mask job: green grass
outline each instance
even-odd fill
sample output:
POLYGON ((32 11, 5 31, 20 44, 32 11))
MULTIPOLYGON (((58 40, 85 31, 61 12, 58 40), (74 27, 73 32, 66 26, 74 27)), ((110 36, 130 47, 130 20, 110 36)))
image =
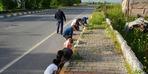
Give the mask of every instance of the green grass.
POLYGON ((105 31, 107 35, 111 38, 114 43, 116 52, 117 53, 121 54, 122 53, 121 49, 121 45, 120 44, 117 40, 116 35, 114 30, 109 27, 110 26, 106 24, 106 28, 105 31))
POLYGON ((133 71, 130 66, 126 61, 124 64, 128 73, 129 74, 142 74, 142 71, 137 71, 139 70, 133 71))
POLYGON ((72 59, 73 60, 82 60, 83 59, 77 51, 74 53, 73 52, 72 59))
MULTIPOLYGON (((148 58, 148 33, 144 33, 136 29, 135 29, 127 34, 126 32, 125 34, 124 27, 126 22, 129 22, 134 20, 135 18, 135 16, 129 16, 129 17, 124 15, 122 12, 121 7, 121 5, 119 4, 109 5, 110 4, 106 5, 99 5, 95 11, 96 12, 93 12, 91 17, 89 18, 89 22, 88 29, 95 29, 102 28, 102 29, 106 28, 106 32, 108 35, 108 36, 112 38, 114 43, 115 43, 115 48, 116 48, 118 53, 121 53, 121 49, 120 45, 121 46, 117 40, 115 33, 108 25, 105 26, 104 20, 105 22, 105 17, 109 17, 107 18, 111 19, 113 28, 119 32, 127 42, 127 43, 132 49, 135 53, 138 58, 142 63, 144 66, 144 71, 148 73, 148 60, 147 62, 148 58)), ((138 71, 135 71, 131 72, 131 74, 139 74, 142 72, 138 71)), ((129 69, 129 65, 127 65, 128 67, 129 69)), ((148 20, 148 17, 146 17, 147 18, 148 20)), ((130 69, 129 72, 130 74, 130 69)))
POLYGON ((133 72, 130 66, 126 61, 124 64, 128 73, 129 74, 133 74, 133 72))
POLYGON ((132 49, 135 53, 139 60, 141 61, 145 68, 144 69, 148 74, 148 63, 144 61, 146 60, 144 58, 145 56, 147 60, 148 56, 148 33, 144 33, 136 29, 135 29, 132 31, 128 33, 125 33, 124 30, 125 23, 128 22, 132 21, 136 18, 132 16, 130 16, 128 17, 123 14, 121 8, 121 6, 119 5, 110 5, 106 6, 107 8, 106 13, 105 11, 106 17, 107 17, 111 19, 113 28, 119 32, 120 32, 120 33, 127 42, 127 43, 132 49))
POLYGON ((102 25, 105 20, 105 16, 104 16, 103 12, 99 12, 95 11, 97 12, 93 12, 90 18, 89 17, 89 22, 88 29, 102 29, 100 28, 104 29, 105 27, 106 26, 102 25))

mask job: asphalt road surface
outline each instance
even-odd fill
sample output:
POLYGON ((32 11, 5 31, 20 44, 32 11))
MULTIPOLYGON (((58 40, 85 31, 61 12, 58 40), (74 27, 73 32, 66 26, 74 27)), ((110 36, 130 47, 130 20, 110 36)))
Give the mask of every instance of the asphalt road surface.
MULTIPOLYGON (((63 48, 63 44, 65 40, 60 34, 56 34, 56 21, 54 18, 54 14, 56 10, 57 9, 50 9, 42 13, 27 15, 20 16, 2 19, 0 19, 0 74, 43 74, 43 73, 46 68, 52 61, 55 58, 57 51, 63 48)), ((64 28, 70 25, 72 19, 84 16, 88 16, 92 13, 93 9, 92 7, 67 7, 62 10, 65 12, 67 19, 67 20, 65 23, 64 28)))

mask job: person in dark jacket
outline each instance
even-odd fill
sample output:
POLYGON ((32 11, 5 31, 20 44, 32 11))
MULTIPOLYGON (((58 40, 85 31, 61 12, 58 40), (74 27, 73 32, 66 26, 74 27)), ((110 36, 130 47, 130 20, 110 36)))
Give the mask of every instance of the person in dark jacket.
POLYGON ((55 14, 55 18, 58 22, 57 23, 57 33, 59 33, 59 28, 61 28, 60 33, 62 36, 63 32, 63 25, 65 20, 66 22, 66 18, 64 12, 60 9, 59 8, 55 14))
POLYGON ((73 53, 72 49, 68 48, 64 48, 63 51, 64 55, 63 53, 65 61, 67 61, 71 59, 73 53))

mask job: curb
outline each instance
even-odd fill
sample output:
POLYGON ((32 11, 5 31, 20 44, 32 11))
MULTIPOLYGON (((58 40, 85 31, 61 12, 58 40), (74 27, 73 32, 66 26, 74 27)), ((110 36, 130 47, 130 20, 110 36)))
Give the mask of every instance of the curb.
POLYGON ((30 14, 41 13, 39 12, 49 11, 46 9, 44 10, 39 10, 33 11, 21 12, 14 13, 4 14, 0 15, 1 20, 3 18, 7 18, 11 17, 24 15, 30 14))
POLYGON ((114 30, 111 24, 111 22, 109 18, 106 18, 106 21, 107 23, 110 27, 115 33, 117 40, 121 46, 122 51, 123 55, 123 56, 128 63, 131 67, 132 70, 134 71, 138 71, 139 73, 139 70, 141 74, 146 74, 143 70, 143 65, 142 64, 138 59, 135 54, 132 50, 130 46, 127 45, 127 43, 122 36, 117 30, 114 30))

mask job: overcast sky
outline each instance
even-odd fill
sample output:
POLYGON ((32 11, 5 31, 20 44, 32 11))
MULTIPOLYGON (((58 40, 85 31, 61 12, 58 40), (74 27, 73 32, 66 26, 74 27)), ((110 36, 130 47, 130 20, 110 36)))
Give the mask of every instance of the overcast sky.
POLYGON ((112 2, 116 2, 121 3, 122 0, 80 0, 83 2, 96 2, 101 1, 112 2))

